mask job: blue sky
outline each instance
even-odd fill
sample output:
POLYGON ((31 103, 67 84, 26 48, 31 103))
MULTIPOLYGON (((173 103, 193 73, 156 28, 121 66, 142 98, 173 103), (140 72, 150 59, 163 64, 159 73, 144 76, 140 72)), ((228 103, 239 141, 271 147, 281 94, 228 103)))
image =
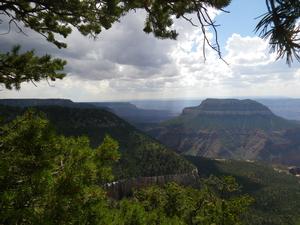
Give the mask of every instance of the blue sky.
MULTIPOLYGON (((219 41, 221 45, 223 56, 229 65, 220 60, 215 52, 207 47, 207 59, 205 63, 202 49, 203 37, 200 28, 193 27, 185 20, 176 21, 173 27, 179 31, 178 40, 160 40, 142 31, 145 20, 145 12, 138 10, 121 18, 120 23, 115 23, 111 29, 103 31, 96 41, 86 37, 82 37, 76 30, 66 39, 69 48, 60 50, 48 43, 39 35, 26 29, 27 37, 13 31, 8 35, 1 36, 0 50, 5 51, 18 42, 26 49, 34 49, 41 54, 47 53, 67 60, 68 64, 66 68, 67 76, 63 81, 55 81, 51 86, 46 82, 39 82, 37 87, 30 83, 22 85, 21 91, 1 90, 1 98, 69 98, 76 101, 101 101, 151 99, 173 99, 194 98, 243 96, 248 97, 280 96, 285 97, 300 97, 300 63, 295 61, 291 68, 286 65, 284 60, 275 61, 275 54, 270 54, 267 40, 263 40, 254 33, 255 26, 259 20, 254 20, 266 11, 265 0, 233 0, 231 4, 227 9, 230 13, 221 13, 214 19, 222 26, 218 26, 219 41)), ((4 30, 8 27, 0 24, 0 30, 4 30)), ((192 14, 193 22, 197 21, 196 16, 192 14)), ((210 36, 214 34, 207 32, 210 36)))
POLYGON ((256 35, 254 31, 255 27, 259 20, 260 19, 254 19, 260 16, 266 12, 266 6, 264 0, 233 0, 232 2, 225 10, 231 13, 222 13, 216 17, 217 24, 221 24, 218 28, 219 37, 220 43, 224 51, 224 47, 228 39, 233 33, 237 33, 243 36, 254 36, 256 35))

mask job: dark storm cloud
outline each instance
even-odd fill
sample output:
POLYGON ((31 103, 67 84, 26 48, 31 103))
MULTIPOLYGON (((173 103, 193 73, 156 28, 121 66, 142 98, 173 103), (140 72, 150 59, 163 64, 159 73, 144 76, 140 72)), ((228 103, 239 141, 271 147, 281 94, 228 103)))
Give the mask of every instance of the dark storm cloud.
MULTIPOLYGON (((78 31, 74 30, 72 34, 64 41, 68 44, 68 48, 64 49, 59 49, 54 45, 46 41, 45 38, 33 31, 20 25, 26 35, 16 32, 19 30, 13 25, 10 33, 6 35, 1 36, 0 51, 4 52, 10 50, 13 45, 20 44, 23 51, 28 50, 35 49, 37 54, 42 55, 47 53, 67 60, 68 64, 65 71, 70 75, 75 75, 85 79, 100 80, 127 76, 133 78, 145 78, 158 75, 162 69, 171 63, 168 53, 174 41, 162 41, 144 33, 142 30, 145 17, 142 12, 137 12, 122 18, 121 23, 117 23, 109 30, 102 32, 96 40, 87 37, 83 37, 78 31)), ((3 18, 4 22, 0 25, 0 29, 3 34, 7 29, 7 19, 3 18)), ((174 74, 168 74, 169 77, 174 74)), ((174 73, 176 70, 172 70, 174 73)))

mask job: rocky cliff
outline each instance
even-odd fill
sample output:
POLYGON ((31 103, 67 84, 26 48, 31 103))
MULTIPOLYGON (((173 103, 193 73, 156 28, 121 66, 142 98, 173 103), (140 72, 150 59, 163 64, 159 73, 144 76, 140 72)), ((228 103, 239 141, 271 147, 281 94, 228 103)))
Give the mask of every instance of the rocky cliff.
POLYGON ((107 192, 108 196, 115 199, 120 199, 122 198, 131 196, 135 190, 138 190, 147 187, 155 185, 161 186, 167 183, 172 182, 178 183, 178 184, 186 186, 191 186, 196 185, 199 178, 198 171, 199 170, 195 169, 189 173, 178 174, 164 175, 160 176, 142 177, 133 178, 120 180, 110 183, 106 184, 104 187, 107 192))
POLYGON ((230 99, 205 99, 199 106, 193 107, 188 107, 184 109, 182 115, 188 116, 193 115, 221 115, 219 116, 226 115, 246 115, 244 116, 253 115, 265 115, 270 116, 274 114, 265 106, 255 101, 248 99, 244 100, 230 99))
POLYGON ((176 118, 163 123, 147 132, 172 149, 176 149, 181 154, 202 156, 214 158, 229 158, 238 159, 261 160, 279 163, 292 164, 300 164, 300 141, 295 137, 300 137, 300 132, 299 125, 275 115, 272 111, 265 106, 252 100, 222 99, 207 99, 198 106, 194 107, 185 108, 180 116, 176 118))

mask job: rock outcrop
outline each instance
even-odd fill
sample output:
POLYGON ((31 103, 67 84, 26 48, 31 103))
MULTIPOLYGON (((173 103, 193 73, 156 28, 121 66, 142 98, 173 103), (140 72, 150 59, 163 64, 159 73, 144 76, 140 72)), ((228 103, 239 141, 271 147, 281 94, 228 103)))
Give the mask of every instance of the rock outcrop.
POLYGON ((220 115, 218 116, 227 115, 246 115, 244 116, 253 115, 273 115, 273 113, 265 106, 255 101, 248 99, 244 100, 232 99, 205 99, 199 106, 193 107, 189 107, 184 109, 182 115, 220 115))
POLYGON ((300 138, 300 130, 298 124, 275 115, 269 108, 253 100, 221 99, 205 99, 199 106, 193 107, 185 108, 180 116, 161 124, 157 127, 149 130, 149 134, 153 136, 169 147, 182 154, 215 158, 228 158, 250 160, 262 160, 272 162, 297 165, 300 165, 300 141, 296 141, 300 138))
POLYGON ((199 178, 197 169, 195 169, 189 173, 179 174, 164 175, 160 176, 142 177, 127 179, 120 180, 104 185, 104 187, 109 197, 116 199, 120 199, 122 198, 131 196, 135 190, 138 190, 147 187, 155 185, 161 186, 165 184, 170 182, 174 182, 185 186, 189 185, 190 186, 196 185, 198 178, 199 178))

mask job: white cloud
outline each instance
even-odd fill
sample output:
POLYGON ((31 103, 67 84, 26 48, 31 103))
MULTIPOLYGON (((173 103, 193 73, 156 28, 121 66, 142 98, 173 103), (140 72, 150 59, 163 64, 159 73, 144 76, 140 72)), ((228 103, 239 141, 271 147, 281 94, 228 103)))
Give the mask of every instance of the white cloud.
MULTIPOLYGON (((75 32, 67 39, 68 49, 58 50, 51 44, 46 44, 42 38, 35 34, 30 33, 30 37, 23 37, 18 34, 5 35, 0 48, 5 50, 9 45, 19 41, 28 48, 36 48, 40 53, 47 52, 68 59, 67 69, 68 75, 64 80, 55 82, 55 87, 51 87, 45 82, 39 83, 37 88, 30 84, 23 84, 21 91, 15 91, 1 90, 1 97, 62 97, 80 101, 87 100, 109 100, 155 98, 172 98, 218 96, 236 96, 281 95, 300 96, 300 68, 299 63, 290 68, 282 61, 275 61, 275 56, 269 53, 267 42, 257 37, 243 37, 238 34, 234 34, 228 39, 224 56, 229 65, 219 60, 217 53, 208 48, 206 54, 207 60, 205 64, 202 49, 202 36, 199 28, 192 27, 187 21, 177 21, 175 26, 180 34, 177 41, 171 40, 160 40, 142 32, 144 14, 139 11, 122 18, 121 22, 116 24, 109 30, 104 32, 94 41, 75 32)), ((195 20, 196 16, 190 15, 195 20)), ((213 38, 210 32, 209 37, 213 38)))
POLYGON ((226 59, 229 63, 234 65, 251 66, 265 65, 273 62, 275 58, 274 54, 269 54, 269 46, 267 42, 258 37, 242 37, 238 34, 233 34, 227 41, 226 49, 228 53, 226 56, 226 59))

